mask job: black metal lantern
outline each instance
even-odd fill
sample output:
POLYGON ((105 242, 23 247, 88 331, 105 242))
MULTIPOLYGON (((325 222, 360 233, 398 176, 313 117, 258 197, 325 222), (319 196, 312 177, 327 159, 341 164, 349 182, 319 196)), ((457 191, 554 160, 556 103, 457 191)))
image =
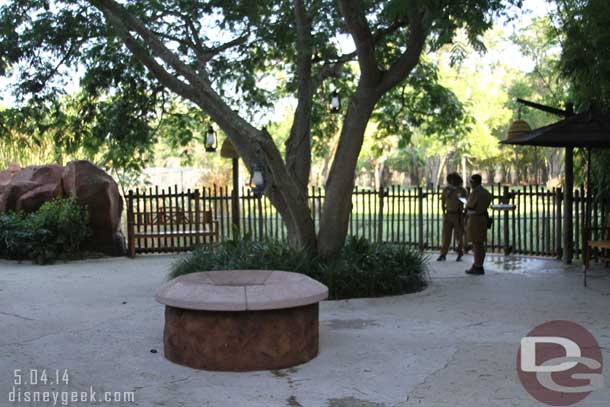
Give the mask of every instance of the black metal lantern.
POLYGON ((209 125, 207 132, 206 130, 205 139, 205 148, 206 152, 215 152, 217 148, 217 142, 216 133, 212 125, 209 125))
POLYGON ((330 109, 331 113, 340 113, 341 111, 341 101, 339 93, 336 90, 332 92, 330 99, 330 109))
POLYGON ((255 196, 260 196, 264 191, 266 186, 265 175, 265 167, 260 161, 253 164, 252 167, 251 172, 250 187, 255 196))

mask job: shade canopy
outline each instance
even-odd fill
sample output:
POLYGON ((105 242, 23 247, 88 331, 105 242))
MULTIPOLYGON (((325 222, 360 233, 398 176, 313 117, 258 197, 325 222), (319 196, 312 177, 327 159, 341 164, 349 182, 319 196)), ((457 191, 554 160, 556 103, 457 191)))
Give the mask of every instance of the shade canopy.
POLYGON ((527 132, 507 139, 501 142, 502 144, 540 146, 547 147, 569 147, 592 148, 610 148, 610 114, 606 113, 596 113, 592 111, 588 111, 582 113, 576 114, 556 123, 527 132))

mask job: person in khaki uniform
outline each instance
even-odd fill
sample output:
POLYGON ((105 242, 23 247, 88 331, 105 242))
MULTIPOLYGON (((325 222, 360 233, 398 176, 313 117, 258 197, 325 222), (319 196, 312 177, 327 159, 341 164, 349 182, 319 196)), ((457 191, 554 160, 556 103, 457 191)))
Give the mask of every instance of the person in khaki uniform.
POLYGON ((465 271, 468 274, 484 274, 485 244, 487 237, 488 222, 489 216, 487 211, 493 200, 493 195, 482 186, 482 177, 478 174, 473 174, 470 179, 471 191, 466 206, 467 221, 466 232, 468 241, 472 243, 474 258, 474 263, 470 270, 465 271))
POLYGON ((447 175, 447 181, 448 185, 443 190, 441 198, 444 215, 443 220, 442 245, 440 255, 436 261, 445 261, 450 247, 452 235, 454 234, 457 246, 456 249, 458 255, 455 261, 461 261, 463 254, 464 222, 465 224, 464 213, 464 205, 460 198, 465 199, 468 195, 467 191, 463 188, 463 179, 455 172, 447 175))

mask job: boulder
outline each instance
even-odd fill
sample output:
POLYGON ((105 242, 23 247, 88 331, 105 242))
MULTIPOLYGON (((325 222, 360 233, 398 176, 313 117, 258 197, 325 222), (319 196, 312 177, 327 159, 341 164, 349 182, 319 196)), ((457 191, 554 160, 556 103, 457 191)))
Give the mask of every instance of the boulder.
POLYGON ((79 203, 87 207, 90 219, 93 235, 90 241, 89 249, 115 256, 121 256, 126 254, 126 248, 125 239, 120 230, 120 225, 123 208, 123 201, 120 194, 118 184, 105 171, 88 161, 74 161, 67 164, 61 177, 62 190, 66 196, 75 196, 79 203))
POLYGON ((8 185, 15 174, 21 170, 21 167, 17 164, 11 162, 6 170, 0 170, 0 186, 8 185))
POLYGON ((63 195, 61 179, 63 168, 58 165, 53 164, 41 166, 32 166, 24 168, 19 171, 14 167, 2 172, 0 176, 0 212, 16 210, 21 210, 27 212, 33 212, 40 208, 44 202, 63 195))
POLYGON ((6 201, 5 195, 9 185, 12 179, 16 172, 22 169, 17 164, 11 163, 6 170, 1 170, 0 173, 0 213, 6 211, 3 209, 6 205, 5 201, 6 201))
POLYGON ((72 161, 65 168, 55 164, 22 168, 14 164, 9 165, 8 169, 0 172, 0 213, 17 210, 32 212, 40 208, 44 202, 60 197, 74 196, 80 204, 86 206, 88 210, 93 234, 85 248, 96 252, 100 252, 110 255, 121 256, 126 254, 126 246, 124 237, 120 230, 120 224, 123 207, 123 203, 117 183, 103 170, 87 161, 72 161))

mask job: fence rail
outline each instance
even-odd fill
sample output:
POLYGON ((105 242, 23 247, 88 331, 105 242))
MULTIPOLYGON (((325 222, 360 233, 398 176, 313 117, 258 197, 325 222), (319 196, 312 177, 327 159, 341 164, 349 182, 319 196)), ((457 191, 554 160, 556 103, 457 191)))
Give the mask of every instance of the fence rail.
MULTIPOLYGON (((441 189, 405 188, 392 186, 378 190, 355 187, 352 197, 352 209, 347 233, 352 236, 363 236, 370 240, 403 244, 420 249, 438 250, 441 244, 442 225, 441 189)), ((563 196, 561 189, 548 189, 538 186, 509 187, 498 185, 486 186, 494 196, 494 203, 499 203, 500 199, 506 198, 515 206, 515 210, 489 210, 494 222, 488 233, 488 249, 493 252, 560 257, 562 252, 563 196)), ((240 230, 256 239, 269 238, 283 240, 287 239, 287 231, 279 214, 266 197, 256 197, 248 188, 243 188, 238 195, 240 230)), ((196 196, 200 202, 202 210, 211 210, 218 224, 219 240, 232 238, 231 200, 233 191, 224 187, 212 186, 188 192, 188 196, 196 196)), ((583 241, 582 230, 585 220, 586 197, 584 187, 574 190, 573 220, 574 255, 577 259, 583 255, 583 241)), ((313 187, 309 189, 309 205, 316 230, 319 230, 324 194, 323 188, 313 187)), ((608 225, 607 213, 610 207, 606 201, 600 201, 591 197, 592 228, 608 225)), ((151 189, 144 193, 151 195, 168 196, 172 189, 151 189)), ((134 205, 144 207, 146 203, 135 200, 134 205)), ((174 243, 174 247, 180 247, 180 243, 174 243)), ((134 196, 142 195, 138 191, 134 196)))

